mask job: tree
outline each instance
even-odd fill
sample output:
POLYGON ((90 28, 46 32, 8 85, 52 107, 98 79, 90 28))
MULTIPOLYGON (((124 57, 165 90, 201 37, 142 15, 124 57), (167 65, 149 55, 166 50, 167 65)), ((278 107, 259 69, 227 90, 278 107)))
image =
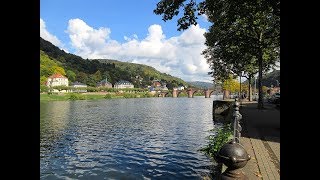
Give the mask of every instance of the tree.
POLYGON ((102 80, 102 72, 101 74, 100 70, 96 71, 93 75, 93 79, 97 82, 102 80))
POLYGON ((66 74, 64 68, 58 66, 54 66, 52 67, 53 69, 53 73, 56 74, 60 74, 65 76, 66 74))
POLYGON ((170 20, 179 14, 179 9, 183 6, 184 13, 182 17, 178 19, 178 30, 182 30, 186 29, 191 25, 197 25, 195 13, 207 15, 209 21, 213 24, 206 35, 206 44, 208 47, 203 53, 212 70, 210 73, 215 78, 222 80, 227 79, 230 73, 239 74, 248 65, 253 64, 258 67, 259 73, 258 85, 259 89, 259 94, 258 109, 263 108, 261 79, 263 71, 274 65, 276 61, 279 61, 280 47, 280 0, 241 1, 227 0, 217 0, 213 1, 205 0, 198 4, 193 0, 186 1, 184 0, 177 0, 173 1, 161 0, 154 11, 155 14, 162 15, 164 21, 170 20))
POLYGON ((240 83, 235 79, 231 76, 229 77, 231 78, 224 80, 224 83, 223 81, 222 85, 223 90, 226 90, 231 92, 232 93, 239 92, 240 88, 240 83))
POLYGON ((87 80, 88 77, 86 73, 82 72, 79 72, 77 76, 76 77, 76 81, 86 84, 87 80))
POLYGON ((47 81, 47 77, 43 76, 41 76, 40 79, 40 85, 45 85, 46 81, 47 81))
POLYGON ((67 70, 66 75, 68 78, 70 82, 74 82, 76 79, 76 75, 73 71, 69 70, 67 70))

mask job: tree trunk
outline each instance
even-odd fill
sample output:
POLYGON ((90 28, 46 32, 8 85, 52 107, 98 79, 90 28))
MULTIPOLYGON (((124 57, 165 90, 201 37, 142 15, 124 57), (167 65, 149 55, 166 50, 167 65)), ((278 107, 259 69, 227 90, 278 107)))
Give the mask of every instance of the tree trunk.
POLYGON ((249 88, 248 99, 251 103, 252 100, 252 92, 251 83, 252 77, 250 74, 248 80, 249 83, 248 88, 249 88))
POLYGON ((224 90, 223 93, 223 100, 228 99, 230 99, 230 94, 228 90, 224 90))
POLYGON ((260 47, 259 52, 258 63, 259 67, 258 82, 258 90, 259 88, 258 97, 258 109, 262 109, 264 108, 263 101, 262 86, 262 73, 263 65, 262 67, 263 59, 262 54, 262 50, 260 47))

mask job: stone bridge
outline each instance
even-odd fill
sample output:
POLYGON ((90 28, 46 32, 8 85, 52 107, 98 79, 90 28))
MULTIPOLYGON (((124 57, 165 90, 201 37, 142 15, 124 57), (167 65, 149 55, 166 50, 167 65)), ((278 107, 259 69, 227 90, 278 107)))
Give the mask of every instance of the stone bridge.
POLYGON ((203 94, 204 94, 205 98, 210 98, 211 94, 215 91, 213 90, 207 89, 203 90, 205 89, 190 89, 192 88, 185 90, 179 90, 175 88, 174 88, 172 92, 172 97, 179 97, 179 94, 182 92, 186 92, 188 96, 188 98, 193 98, 195 93, 198 92, 199 94, 199 92, 203 94))

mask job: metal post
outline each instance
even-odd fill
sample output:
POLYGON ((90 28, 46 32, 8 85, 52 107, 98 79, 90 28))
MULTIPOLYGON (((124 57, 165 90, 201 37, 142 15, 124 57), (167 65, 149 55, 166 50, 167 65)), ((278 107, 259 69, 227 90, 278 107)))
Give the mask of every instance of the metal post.
POLYGON ((239 102, 238 104, 237 99, 235 99, 235 102, 233 115, 234 131, 233 137, 234 136, 233 140, 238 143, 240 143, 241 132, 242 128, 240 124, 240 120, 242 119, 242 116, 239 111, 239 102))
MULTIPOLYGON (((254 77, 254 96, 256 96, 257 90, 257 79, 258 78, 254 77)), ((255 99, 256 99, 256 98, 255 97, 255 99)))
POLYGON ((241 127, 238 121, 242 119, 242 115, 239 112, 239 103, 235 100, 233 117, 234 119, 234 136, 233 140, 223 145, 216 156, 217 161, 224 164, 228 167, 220 176, 219 179, 222 180, 236 180, 234 179, 241 180, 248 179, 248 178, 241 170, 247 163, 250 159, 250 155, 246 152, 245 148, 240 143, 240 139, 241 133, 240 135, 241 127))
POLYGON ((242 73, 240 76, 240 95, 239 96, 240 104, 241 106, 242 98, 241 85, 241 79, 242 73))

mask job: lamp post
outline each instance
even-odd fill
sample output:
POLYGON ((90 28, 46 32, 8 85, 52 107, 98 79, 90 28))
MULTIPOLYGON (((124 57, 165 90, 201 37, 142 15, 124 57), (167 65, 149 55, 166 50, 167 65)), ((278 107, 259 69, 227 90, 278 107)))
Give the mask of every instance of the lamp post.
POLYGON ((242 99, 241 88, 241 75, 243 74, 240 74, 240 90, 239 94, 240 106, 241 104, 242 99))
POLYGON ((256 77, 254 75, 255 80, 254 89, 254 95, 256 101, 256 77))
POLYGON ((239 97, 240 103, 240 107, 242 104, 242 98, 241 85, 241 83, 242 85, 241 80, 242 75, 243 77, 244 71, 241 71, 240 78, 240 93, 239 97))

